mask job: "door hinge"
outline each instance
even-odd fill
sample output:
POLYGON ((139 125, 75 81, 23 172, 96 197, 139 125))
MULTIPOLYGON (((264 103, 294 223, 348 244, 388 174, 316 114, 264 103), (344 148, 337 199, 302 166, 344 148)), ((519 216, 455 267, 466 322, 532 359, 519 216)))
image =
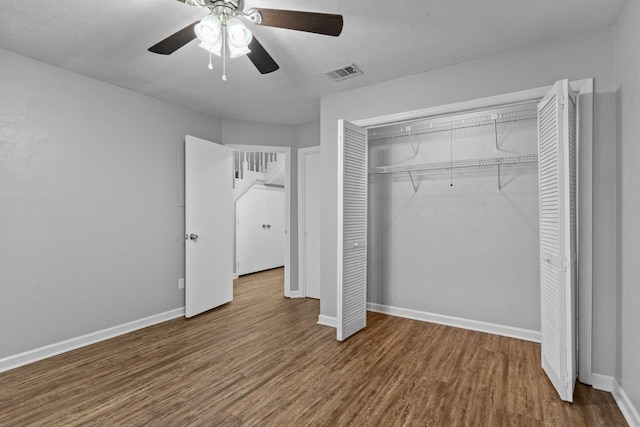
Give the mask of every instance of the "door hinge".
POLYGON ((569 386, 570 384, 570 379, 568 371, 567 373, 566 371, 563 375, 564 386, 569 386))
POLYGON ((563 256, 561 265, 564 272, 566 272, 568 268, 567 262, 567 258, 563 256))
POLYGON ((565 99, 564 94, 560 94, 559 101, 559 105, 561 109, 564 109, 565 103, 565 99))

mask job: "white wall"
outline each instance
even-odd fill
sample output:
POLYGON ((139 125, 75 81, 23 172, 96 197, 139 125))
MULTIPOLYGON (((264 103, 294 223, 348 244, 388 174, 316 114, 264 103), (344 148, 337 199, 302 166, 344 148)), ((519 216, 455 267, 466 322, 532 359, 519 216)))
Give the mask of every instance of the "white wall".
POLYGON ((180 157, 185 133, 219 142, 221 138, 221 121, 186 109, 0 50, 0 326, 0 358, 184 306, 184 292, 177 287, 178 279, 184 276, 184 207, 179 207, 180 157))
POLYGON ((321 137, 323 172, 322 258, 321 315, 336 317, 336 300, 337 206, 337 119, 357 120, 469 100, 549 85, 558 79, 567 78, 571 80, 594 77, 596 87, 594 137, 594 292, 593 371, 605 375, 614 375, 615 367, 616 250, 615 149, 615 106, 613 58, 614 44, 613 28, 609 28, 535 45, 464 63, 321 98, 321 137))
MULTIPOLYGON (((497 166, 413 173, 418 188, 415 192, 408 173, 372 174, 369 180, 368 302, 491 323, 534 331, 540 331, 540 309, 537 163, 525 163, 516 165, 502 165, 500 174, 501 188, 499 192, 497 166)), ((414 136, 413 141, 419 146, 416 158, 407 137, 370 141, 369 166, 438 162, 457 160, 538 153, 536 120, 515 121, 497 125, 500 151, 496 152, 494 126, 490 125, 414 136)))
POLYGON ((297 148, 303 148, 320 145, 320 121, 304 124, 297 126, 297 148))
POLYGON ((616 43, 616 55, 618 116, 617 121, 619 180, 618 189, 619 223, 618 234, 619 238, 618 291, 617 315, 618 319, 616 378, 635 407, 640 412, 640 334, 637 329, 640 324, 640 143, 640 52, 638 48, 640 44, 640 2, 631 0, 620 15, 617 26, 616 43))

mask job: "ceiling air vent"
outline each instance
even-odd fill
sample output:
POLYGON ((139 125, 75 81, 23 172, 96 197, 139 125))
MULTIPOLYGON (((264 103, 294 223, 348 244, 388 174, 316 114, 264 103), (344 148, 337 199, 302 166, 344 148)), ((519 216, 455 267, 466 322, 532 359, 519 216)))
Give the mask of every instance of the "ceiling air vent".
POLYGON ((323 73, 330 79, 335 82, 339 81, 362 74, 362 72, 357 66, 353 64, 349 64, 332 70, 327 71, 323 73))

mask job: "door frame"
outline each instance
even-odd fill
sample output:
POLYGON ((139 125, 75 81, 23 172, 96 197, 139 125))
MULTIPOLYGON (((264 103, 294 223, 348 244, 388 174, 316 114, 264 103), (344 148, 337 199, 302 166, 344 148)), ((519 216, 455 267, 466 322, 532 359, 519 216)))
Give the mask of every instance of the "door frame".
POLYGON ((249 151, 268 151, 285 155, 284 176, 285 174, 285 233, 287 237, 285 240, 285 248, 284 297, 291 297, 291 219, 291 148, 289 147, 255 145, 233 144, 227 144, 224 146, 234 149, 249 151))
POLYGON ((298 297, 305 298, 306 294, 306 237, 305 232, 306 228, 306 215, 305 206, 306 194, 305 190, 306 176, 306 156, 313 154, 320 154, 321 146, 315 146, 298 149, 298 178, 297 182, 298 186, 298 273, 298 288, 299 292, 298 297))
MULTIPOLYGON (((577 294, 577 358, 578 378, 580 382, 590 385, 593 383, 592 361, 593 275, 593 232, 592 227, 593 203, 592 199, 593 187, 593 108, 594 86, 593 78, 569 81, 572 90, 578 94, 577 127, 577 152, 578 164, 576 168, 577 178, 578 275, 579 279, 577 294)), ((351 121, 356 125, 368 129, 431 116, 444 115, 511 104, 538 101, 554 86, 552 85, 456 103, 351 121)))

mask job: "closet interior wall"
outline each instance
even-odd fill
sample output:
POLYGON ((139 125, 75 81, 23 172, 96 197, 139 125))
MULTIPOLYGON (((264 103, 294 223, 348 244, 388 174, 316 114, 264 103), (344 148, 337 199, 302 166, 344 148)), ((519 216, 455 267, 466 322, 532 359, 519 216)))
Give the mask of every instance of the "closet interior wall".
POLYGON ((454 168, 446 167, 448 162, 459 165, 465 160, 484 162, 487 158, 510 157, 537 153, 537 134, 535 117, 519 120, 473 126, 453 126, 449 129, 409 135, 408 129, 419 129, 421 122, 397 124, 369 130, 369 214, 368 223, 369 247, 367 299, 369 303, 445 316, 449 316, 535 331, 540 331, 540 309, 537 162, 454 168), (436 169, 380 173, 382 166, 402 167, 415 164, 431 164, 435 162, 441 165, 436 169))

